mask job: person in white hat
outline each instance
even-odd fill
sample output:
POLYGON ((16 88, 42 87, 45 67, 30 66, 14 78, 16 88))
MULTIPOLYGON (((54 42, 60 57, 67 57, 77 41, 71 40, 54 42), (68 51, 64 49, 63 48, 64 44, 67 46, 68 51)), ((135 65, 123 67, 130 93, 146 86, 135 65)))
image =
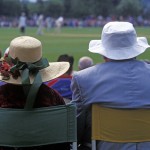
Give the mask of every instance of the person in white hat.
MULTIPOLYGON (((90 41, 89 46, 89 51, 93 53, 98 53, 104 57, 105 62, 96 65, 81 71, 74 73, 73 76, 71 86, 72 92, 73 90, 72 103, 76 103, 77 109, 78 137, 78 141, 81 145, 85 145, 90 148, 91 138, 91 122, 90 118, 91 112, 89 106, 94 103, 98 103, 105 107, 118 108, 124 109, 127 108, 150 108, 150 64, 136 59, 137 56, 143 53, 146 49, 150 47, 145 37, 137 37, 136 31, 131 23, 127 22, 116 22, 108 22, 103 28, 101 36, 101 40, 94 40, 90 41)), ((103 141, 99 141, 97 144, 97 150, 136 150, 138 146, 140 150, 145 150, 144 148, 150 149, 150 142, 140 143, 114 143, 103 141)))
MULTIPOLYGON (((0 62, 0 80, 6 83, 0 87, 0 107, 5 108, 19 108, 29 110, 33 108, 43 107, 47 107, 55 105, 64 105, 65 103, 62 97, 55 91, 44 84, 43 83, 50 80, 54 79, 64 74, 69 68, 69 62, 53 62, 49 63, 47 59, 42 57, 42 46, 41 42, 37 39, 33 37, 27 36, 21 36, 14 39, 10 42, 9 51, 0 62)), ((68 143, 63 143, 61 144, 56 144, 52 145, 35 147, 31 148, 21 148, 22 150, 27 149, 31 149, 43 150, 50 149, 54 150, 59 149, 65 149, 63 150, 69 149, 68 143)), ((0 149, 5 150, 8 148, 0 147, 0 149)))

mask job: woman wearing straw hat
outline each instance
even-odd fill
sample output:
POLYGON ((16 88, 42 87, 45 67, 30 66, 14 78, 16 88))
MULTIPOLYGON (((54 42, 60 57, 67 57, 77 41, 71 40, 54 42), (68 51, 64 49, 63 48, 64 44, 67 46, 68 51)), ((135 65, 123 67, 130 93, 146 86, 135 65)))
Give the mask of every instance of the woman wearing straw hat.
MULTIPOLYGON (((62 97, 52 89, 46 86, 43 82, 49 81, 62 75, 68 70, 69 66, 69 62, 55 62, 49 63, 46 58, 42 58, 42 46, 40 41, 32 37, 26 36, 22 36, 16 38, 11 41, 9 48, 9 56, 7 55, 1 60, 0 65, 0 80, 7 83, 0 87, 0 107, 7 108, 22 108, 29 109, 33 107, 46 107, 56 105, 63 105, 65 104, 62 97)), ((41 150, 47 149, 51 149, 55 150, 64 148, 64 150, 69 149, 68 144, 56 144, 45 147, 37 147, 36 150, 43 149, 41 150)), ((0 148, 0 149, 4 150, 9 148, 0 148)))
MULTIPOLYGON (((101 40, 94 40, 90 41, 89 46, 89 51, 94 53, 98 53, 104 57, 105 62, 86 69, 79 72, 74 73, 72 81, 73 100, 72 103, 76 103, 77 107, 78 137, 79 143, 84 144, 90 148, 91 138, 91 133, 90 108, 89 106, 94 103, 99 103, 105 107, 118 108, 150 108, 150 64, 146 63, 147 62, 137 60, 136 57, 144 52, 149 46, 145 37, 137 37, 136 32, 132 24, 128 22, 108 22, 104 27, 102 31, 101 40)), ((140 143, 114 143, 103 141, 97 143, 97 150, 137 150, 135 149, 143 150, 150 149, 150 142, 140 143)))

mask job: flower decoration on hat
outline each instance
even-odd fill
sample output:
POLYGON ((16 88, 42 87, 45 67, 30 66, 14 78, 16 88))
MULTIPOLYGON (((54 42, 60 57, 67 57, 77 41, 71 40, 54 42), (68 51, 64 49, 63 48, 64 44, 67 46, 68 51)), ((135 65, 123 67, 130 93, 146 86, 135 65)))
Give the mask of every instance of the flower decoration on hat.
POLYGON ((13 59, 6 54, 2 59, 1 57, 0 64, 0 72, 2 77, 3 75, 3 80, 9 80, 11 75, 14 79, 17 79, 20 75, 22 82, 23 85, 31 85, 31 86, 29 88, 25 88, 24 86, 24 91, 27 97, 27 101, 25 107, 25 109, 29 109, 33 108, 35 98, 40 86, 41 86, 42 82, 42 79, 40 74, 39 71, 40 70, 49 66, 47 59, 43 58, 42 58, 38 61, 34 63, 21 62, 18 58, 13 59), (32 86, 30 82, 29 74, 34 74, 35 78, 34 79, 32 86))
POLYGON ((17 77, 21 75, 20 74, 19 70, 15 70, 15 72, 11 72, 11 69, 14 65, 12 62, 11 58, 7 55, 9 54, 5 54, 4 57, 3 56, 0 60, 0 72, 3 77, 3 80, 9 80, 11 75, 14 79, 15 79, 19 78, 17 77))

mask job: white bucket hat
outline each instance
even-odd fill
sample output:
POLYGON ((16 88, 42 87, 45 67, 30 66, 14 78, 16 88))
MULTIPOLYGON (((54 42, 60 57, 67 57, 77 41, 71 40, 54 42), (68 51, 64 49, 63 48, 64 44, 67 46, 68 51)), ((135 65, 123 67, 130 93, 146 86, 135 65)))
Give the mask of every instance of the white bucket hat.
POLYGON ((102 32, 101 39, 102 40, 91 40, 89 44, 89 51, 94 53, 98 53, 108 58, 115 60, 121 60, 133 58, 143 53, 146 49, 150 47, 150 46, 148 43, 146 38, 144 37, 137 37, 136 31, 135 30, 132 24, 128 22, 119 22, 115 21, 117 22, 110 22, 105 25, 102 32))
POLYGON ((31 84, 34 82, 36 73, 34 72, 39 72, 42 82, 45 82, 51 80, 60 76, 66 72, 69 68, 69 63, 67 62, 53 62, 49 63, 46 59, 42 58, 42 46, 41 42, 37 39, 33 37, 27 36, 21 36, 12 40, 9 47, 7 49, 6 55, 7 54, 9 53, 9 57, 13 60, 18 60, 18 62, 13 65, 10 64, 10 71, 15 65, 15 68, 11 70, 17 70, 21 73, 20 74, 17 78, 14 78, 12 72, 10 73, 8 69, 9 77, 8 79, 4 78, 3 72, 4 70, 5 72, 3 64, 6 62, 1 62, 0 69, 0 80, 6 82, 6 83, 17 84, 23 84, 22 75, 25 69, 27 69, 29 73, 24 76, 23 77, 28 77, 29 83, 31 84))

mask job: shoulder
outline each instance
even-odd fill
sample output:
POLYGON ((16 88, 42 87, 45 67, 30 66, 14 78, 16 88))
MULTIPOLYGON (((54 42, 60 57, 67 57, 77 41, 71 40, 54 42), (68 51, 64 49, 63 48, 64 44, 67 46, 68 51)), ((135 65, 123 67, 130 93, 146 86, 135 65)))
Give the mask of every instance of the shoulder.
POLYGON ((76 76, 88 76, 95 73, 96 72, 102 68, 102 64, 99 64, 95 65, 91 67, 89 67, 80 71, 77 71, 73 73, 73 77, 76 76))
POLYGON ((86 81, 93 77, 97 70, 97 66, 93 66, 88 68, 87 68, 83 70, 75 72, 73 75, 72 79, 72 83, 75 82, 80 83, 81 82, 85 82, 83 81, 88 82, 86 81))

